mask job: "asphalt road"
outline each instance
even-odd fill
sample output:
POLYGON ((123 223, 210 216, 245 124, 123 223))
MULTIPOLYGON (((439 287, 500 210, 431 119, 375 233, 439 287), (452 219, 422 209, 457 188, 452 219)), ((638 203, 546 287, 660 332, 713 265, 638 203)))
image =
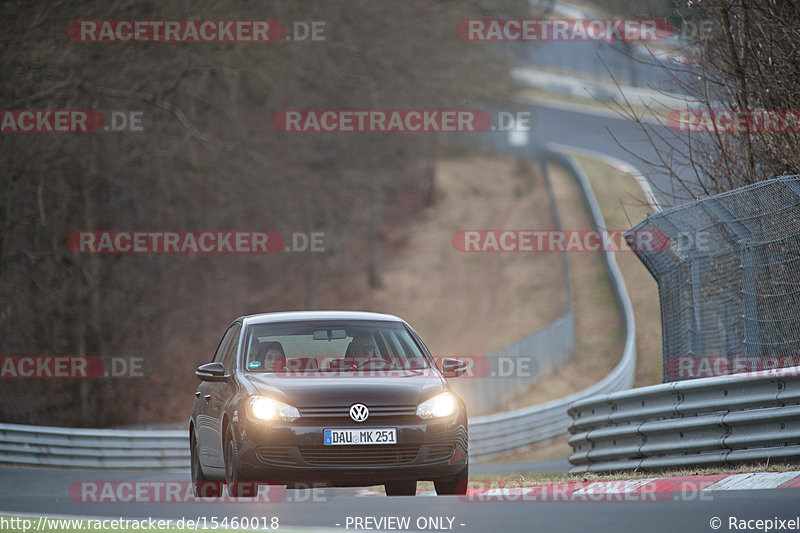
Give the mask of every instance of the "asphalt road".
POLYGON ((721 531, 727 531, 728 518, 733 515, 739 519, 793 518, 800 513, 800 492, 796 489, 721 492, 701 495, 689 493, 661 501, 589 502, 511 502, 463 501, 457 497, 418 496, 414 497, 356 496, 353 489, 330 489, 316 491, 288 491, 286 500, 278 503, 82 503, 73 486, 84 481, 186 481, 188 473, 28 469, 4 468, 0 472, 0 514, 30 514, 36 516, 72 515, 117 518, 196 519, 203 516, 207 521, 244 516, 277 517, 281 530, 289 528, 323 528, 344 531, 357 530, 346 521, 355 517, 409 517, 410 531, 519 532, 609 532, 636 531, 677 533, 712 531, 708 521, 717 516, 724 522, 721 531), (444 527, 429 527, 431 517, 443 517, 444 527))
MULTIPOLYGON (((676 204, 675 197, 688 199, 684 193, 665 172, 640 160, 657 161, 656 150, 636 123, 614 115, 608 116, 600 116, 578 110, 571 110, 562 106, 542 104, 532 108, 533 123, 532 141, 540 143, 550 142, 609 155, 622 160, 638 168, 645 174, 651 177, 657 199, 664 205, 676 204)), ((652 124, 647 126, 651 133, 651 138, 665 154, 669 154, 669 143, 678 146, 686 140, 686 136, 671 131, 664 127, 652 124)), ((689 182, 696 182, 696 178, 689 167, 680 167, 678 174, 689 182)))
POLYGON ((554 460, 537 462, 531 463, 503 463, 481 464, 470 464, 470 470, 471 474, 494 474, 517 473, 540 473, 563 474, 568 473, 571 465, 566 458, 554 460))

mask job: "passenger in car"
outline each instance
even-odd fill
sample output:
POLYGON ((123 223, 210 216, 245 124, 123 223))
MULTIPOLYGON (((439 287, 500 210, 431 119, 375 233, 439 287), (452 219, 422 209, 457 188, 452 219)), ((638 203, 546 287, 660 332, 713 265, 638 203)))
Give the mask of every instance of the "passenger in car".
POLYGON ((256 360, 260 360, 263 364, 262 369, 265 371, 270 371, 274 372, 286 370, 286 358, 284 350, 280 342, 274 341, 264 343, 260 348, 256 360))

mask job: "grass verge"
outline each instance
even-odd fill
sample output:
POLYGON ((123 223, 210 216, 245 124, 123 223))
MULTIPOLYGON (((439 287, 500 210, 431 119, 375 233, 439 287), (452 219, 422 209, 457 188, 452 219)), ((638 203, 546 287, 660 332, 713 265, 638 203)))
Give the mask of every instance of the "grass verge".
MULTIPOLYGON (((632 302, 637 332, 637 367, 634 386, 637 387, 662 383, 662 342, 660 308, 657 283, 635 254, 629 250, 616 254, 616 258, 632 302)), ((647 204, 644 193, 632 176, 604 163, 591 158, 579 157, 579 161, 584 168, 594 191, 609 230, 625 230, 642 220, 652 209, 647 204)))

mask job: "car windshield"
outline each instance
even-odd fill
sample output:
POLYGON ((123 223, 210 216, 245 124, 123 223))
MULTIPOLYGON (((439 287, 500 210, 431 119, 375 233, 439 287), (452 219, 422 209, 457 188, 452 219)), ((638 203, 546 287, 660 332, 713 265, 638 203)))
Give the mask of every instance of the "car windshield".
POLYGON ((343 321, 331 322, 313 321, 307 322, 249 325, 245 334, 244 359, 245 370, 252 372, 351 372, 363 370, 417 370, 430 367, 418 343, 402 323, 373 321, 343 321))

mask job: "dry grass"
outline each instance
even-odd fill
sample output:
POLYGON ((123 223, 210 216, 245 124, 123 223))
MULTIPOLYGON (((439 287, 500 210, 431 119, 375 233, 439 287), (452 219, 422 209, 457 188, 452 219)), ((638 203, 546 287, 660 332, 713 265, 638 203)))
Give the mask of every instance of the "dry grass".
MULTIPOLYGON (((373 292, 370 308, 400 315, 416 328, 434 355, 453 356, 485 355, 500 349, 549 323, 564 313, 566 306, 565 291, 558 258, 553 254, 534 255, 521 253, 467 253, 455 251, 451 242, 455 231, 466 229, 515 229, 537 227, 552 228, 554 224, 543 177, 536 167, 512 157, 474 155, 442 158, 436 168, 437 203, 412 226, 394 231, 391 239, 401 243, 393 252, 385 268, 385 288, 373 292)), ((470 406, 470 414, 480 414, 480 406, 470 406)))
POLYGON ((606 473, 550 474, 521 472, 503 475, 481 474, 470 475, 470 480, 493 480, 518 481, 525 480, 528 485, 547 485, 561 483, 626 480, 666 477, 679 477, 738 474, 768 472, 790 472, 799 470, 797 465, 783 464, 766 464, 742 465, 734 467, 687 468, 664 471, 635 471, 606 473))
MULTIPOLYGON (((557 398, 582 389, 596 382, 607 374, 619 360, 623 341, 618 312, 609 313, 608 309, 616 308, 600 256, 592 253, 571 253, 569 258, 575 303, 576 339, 576 354, 573 360, 556 374, 537 383, 532 390, 519 401, 519 405, 530 405, 557 398)), ((632 251, 615 254, 633 304, 637 331, 637 366, 635 386, 642 386, 661 382, 661 328, 657 284, 632 251)), ((642 190, 631 176, 607 164, 588 158, 579 159, 586 171, 606 222, 606 227, 611 230, 623 230, 642 219, 650 209, 646 204, 642 190)), ((553 166, 551 172, 564 229, 584 229, 592 226, 575 184, 559 167, 553 166)), ((532 462, 567 457, 572 453, 566 439, 566 438, 503 458, 494 462, 532 462)))
MULTIPOLYGON (((553 228, 541 176, 533 177, 532 193, 520 194, 520 169, 512 157, 472 156, 442 160, 437 170, 440 204, 409 232, 402 254, 387 270, 387 286, 376 300, 415 323, 436 354, 482 354, 495 350, 545 324, 563 312, 563 292, 557 254, 459 254, 450 247, 450 238, 457 229, 553 228), (498 328, 472 328, 490 321, 498 328), (532 300, 560 305, 531 305, 532 300), (442 313, 441 300, 452 303, 442 313)), ((570 253, 569 258, 575 310, 576 354, 564 369, 539 381, 530 392, 508 408, 544 402, 579 390, 600 380, 619 360, 623 342, 621 325, 612 294, 600 255, 593 253, 570 253)), ((661 330, 657 283, 631 251, 616 254, 634 309, 637 328, 637 367, 635 387, 661 382, 661 330)), ((610 230, 625 230, 643 218, 649 210, 639 185, 628 174, 590 158, 581 159, 610 230)), ((511 475, 475 474, 470 479, 524 481, 529 484, 547 484, 582 481, 605 481, 659 477, 794 471, 797 465, 761 464, 724 467, 683 469, 660 472, 622 472, 603 474, 548 474, 520 472, 511 475)), ((564 229, 587 229, 592 226, 576 185, 562 168, 551 166, 551 177, 564 229)), ((565 436, 532 446, 529 450, 491 462, 534 462, 565 458, 572 452, 565 436)), ((432 490, 432 484, 420 483, 419 490, 432 490)))
MULTIPOLYGON (((510 408, 541 403, 579 391, 595 383, 611 371, 619 360, 624 342, 621 321, 615 305, 602 258, 599 253, 585 252, 577 252, 568 254, 573 296, 576 355, 563 368, 552 375, 539 380, 528 393, 518 399, 510 408)), ((579 188, 572 178, 560 167, 551 164, 551 178, 564 230, 584 230, 592 228, 592 223, 581 197, 579 188)))
MULTIPOLYGON (((637 368, 635 382, 636 387, 662 383, 662 345, 660 309, 657 283, 633 252, 616 253, 617 262, 621 271, 633 305, 637 334, 637 368)), ((652 210, 646 203, 644 194, 639 186, 630 175, 606 164, 590 158, 580 158, 581 163, 586 171, 606 220, 607 228, 611 230, 622 230, 627 229, 644 218, 652 210)))
MULTIPOLYGON (((454 251, 450 239, 459 229, 538 229, 554 227, 543 178, 534 167, 526 167, 514 158, 486 155, 442 158, 437 167, 437 203, 413 226, 396 231, 393 239, 402 243, 385 268, 385 288, 374 292, 371 308, 401 315, 417 328, 436 355, 484 355, 500 348, 555 319, 566 308, 558 254, 468 254, 454 251)), ((580 390, 597 382, 618 363, 624 341, 621 325, 600 254, 587 252, 568 254, 574 298, 576 341, 576 355, 563 369, 538 381, 528 393, 507 405, 508 409, 545 402, 580 390)), ((616 254, 633 301, 637 324, 637 348, 639 355, 636 385, 660 382, 660 316, 655 282, 632 252, 616 254)), ((590 158, 582 160, 610 229, 625 229, 643 217, 646 209, 640 188, 630 176, 590 158)), ((591 222, 576 184, 562 168, 551 165, 551 177, 564 229, 591 229, 591 222)), ((571 449, 564 438, 500 460, 505 461, 539 461, 569 456, 571 449)), ((481 414, 480 406, 469 406, 472 415, 481 414)))
MULTIPOLYGON (((797 465, 777 464, 764 464, 760 465, 744 465, 728 468, 701 468, 673 470, 668 472, 646 471, 619 472, 603 474, 594 473, 572 474, 550 474, 523 472, 508 474, 470 474, 470 482, 483 481, 496 483, 498 487, 509 486, 544 486, 573 483, 629 480, 671 477, 705 476, 770 472, 791 472, 798 471, 797 465)), ((435 489, 432 482, 418 482, 417 491, 431 491, 435 489)), ((369 492, 384 493, 383 485, 369 487, 369 492)))

